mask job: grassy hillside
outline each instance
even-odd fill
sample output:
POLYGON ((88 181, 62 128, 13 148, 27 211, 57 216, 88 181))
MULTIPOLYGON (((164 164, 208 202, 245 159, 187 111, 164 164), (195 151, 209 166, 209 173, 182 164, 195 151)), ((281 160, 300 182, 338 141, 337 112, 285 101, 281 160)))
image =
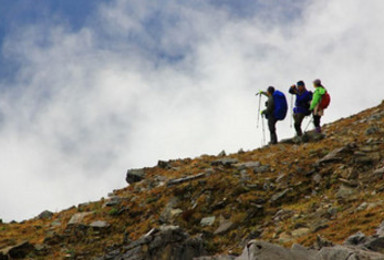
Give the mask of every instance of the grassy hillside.
POLYGON ((318 235, 335 243, 340 243, 351 234, 361 231, 368 235, 373 233, 384 219, 384 101, 381 105, 324 126, 325 138, 295 145, 292 140, 250 151, 244 151, 234 154, 217 156, 203 155, 193 159, 188 158, 159 162, 158 166, 142 169, 144 179, 120 190, 113 191, 109 196, 98 201, 86 203, 55 213, 45 212, 36 218, 18 223, 0 223, 0 249, 4 254, 17 245, 27 246, 29 258, 54 259, 67 258, 86 259, 102 255, 114 249, 121 249, 124 244, 137 240, 152 229, 165 224, 179 226, 192 236, 203 236, 210 254, 222 253, 239 254, 248 239, 257 238, 288 246, 295 242, 311 247, 318 235))

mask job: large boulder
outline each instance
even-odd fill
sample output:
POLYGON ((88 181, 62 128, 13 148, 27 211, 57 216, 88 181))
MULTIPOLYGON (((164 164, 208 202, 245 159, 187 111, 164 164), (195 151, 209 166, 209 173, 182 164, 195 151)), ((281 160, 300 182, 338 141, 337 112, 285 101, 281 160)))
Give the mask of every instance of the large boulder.
POLYGON ((368 251, 360 249, 355 247, 351 247, 341 246, 338 245, 334 247, 325 247, 321 249, 317 255, 316 260, 357 260, 361 259, 368 260, 382 260, 384 259, 384 255, 376 252, 368 251))
POLYGON ((190 260, 207 254, 204 248, 202 239, 198 237, 194 238, 191 237, 179 227, 175 226, 164 226, 159 229, 153 229, 140 239, 131 243, 124 247, 124 253, 120 253, 116 251, 112 252, 107 252, 106 255, 97 259, 101 260, 112 259, 109 257, 113 256, 113 259, 130 260, 164 259, 170 259, 179 260, 177 259, 190 260))
POLYGON ((289 249, 273 244, 263 241, 251 240, 245 248, 241 256, 235 259, 238 260, 312 260, 356 260, 360 259, 369 260, 384 260, 384 254, 377 252, 371 251, 354 246, 341 246, 339 245, 331 247, 323 247, 320 251, 309 249, 299 245, 295 245, 290 249, 289 249))
POLYGON ((32 244, 27 241, 23 242, 22 242, 16 245, 1 249, 0 250, 0 260, 14 259, 18 259, 25 258, 29 253, 33 252, 35 248, 34 247, 32 244))
POLYGON ((289 249, 273 244, 263 241, 255 240, 251 240, 248 244, 243 251, 242 255, 235 259, 238 260, 270 260, 274 259, 279 260, 318 260, 315 258, 317 252, 314 250, 310 250, 300 246, 295 246, 291 249, 289 249))
POLYGON ((127 172, 126 176, 126 180, 128 184, 130 184, 141 181, 142 180, 145 178, 145 173, 144 169, 129 169, 127 172))

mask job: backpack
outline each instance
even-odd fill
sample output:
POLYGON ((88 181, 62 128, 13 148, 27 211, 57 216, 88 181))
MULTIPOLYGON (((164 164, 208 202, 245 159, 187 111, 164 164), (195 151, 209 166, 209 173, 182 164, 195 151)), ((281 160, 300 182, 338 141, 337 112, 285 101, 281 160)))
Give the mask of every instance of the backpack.
POLYGON ((325 109, 329 106, 330 102, 331 101, 330 96, 328 92, 324 92, 326 93, 322 96, 319 106, 320 109, 325 109))
POLYGON ((285 95, 281 92, 277 90, 275 90, 273 94, 274 104, 274 117, 278 120, 283 120, 286 116, 288 108, 288 106, 285 95))

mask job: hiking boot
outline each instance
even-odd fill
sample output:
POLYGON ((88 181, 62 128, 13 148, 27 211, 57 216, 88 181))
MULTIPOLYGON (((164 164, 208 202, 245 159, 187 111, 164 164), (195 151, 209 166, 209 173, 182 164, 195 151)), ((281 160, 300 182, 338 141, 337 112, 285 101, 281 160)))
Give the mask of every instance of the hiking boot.
POLYGON ((317 133, 321 133, 321 127, 316 127, 315 130, 317 133))
POLYGON ((298 144, 302 142, 302 136, 296 136, 293 138, 293 142, 296 144, 298 144))

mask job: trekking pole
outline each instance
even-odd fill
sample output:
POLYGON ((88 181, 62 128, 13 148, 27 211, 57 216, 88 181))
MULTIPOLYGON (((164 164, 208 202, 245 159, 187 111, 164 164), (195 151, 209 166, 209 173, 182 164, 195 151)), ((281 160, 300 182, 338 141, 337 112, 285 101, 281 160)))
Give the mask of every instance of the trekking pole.
POLYGON ((266 143, 265 130, 264 119, 262 116, 262 127, 263 137, 263 141, 262 145, 265 145, 266 143))
POLYGON ((309 126, 313 121, 313 120, 312 116, 308 123, 304 131, 305 132, 306 132, 309 126))
POLYGON ((259 127, 260 116, 261 104, 261 96, 259 93, 259 98, 258 111, 257 126, 258 129, 259 127))
POLYGON ((290 124, 290 128, 292 128, 293 113, 293 95, 291 95, 291 111, 290 124))

